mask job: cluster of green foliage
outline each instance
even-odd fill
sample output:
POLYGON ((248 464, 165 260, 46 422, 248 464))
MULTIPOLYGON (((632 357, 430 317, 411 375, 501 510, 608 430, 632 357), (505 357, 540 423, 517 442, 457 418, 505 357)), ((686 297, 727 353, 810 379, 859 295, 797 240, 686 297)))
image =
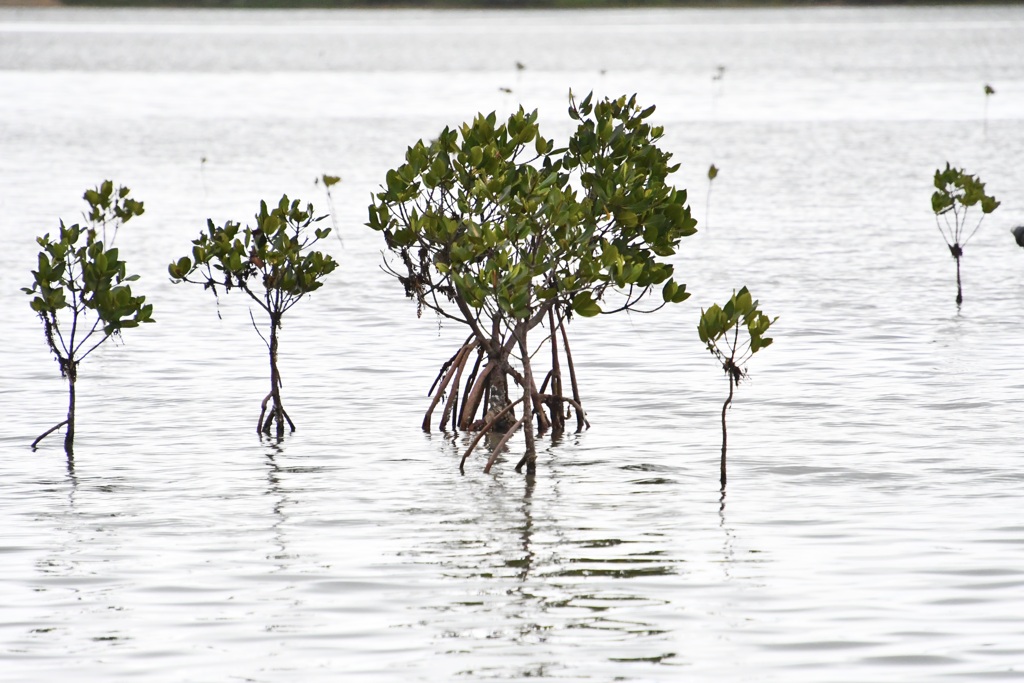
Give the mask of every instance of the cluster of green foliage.
POLYGON ((115 186, 108 180, 83 194, 89 208, 83 215, 87 223, 68 226, 61 220, 58 236, 54 240, 48 233, 39 238, 38 270, 32 271, 33 283, 24 292, 32 297, 31 306, 43 323, 45 340, 69 385, 69 417, 34 440, 33 448, 47 435, 66 425, 65 451, 72 458, 75 427, 75 386, 79 364, 105 341, 127 329, 152 322, 153 306, 144 302, 146 297, 133 294, 130 284, 138 279, 137 275, 128 274, 126 264, 113 244, 119 227, 144 212, 144 204, 130 197, 130 189, 115 186))
POLYGON ((748 374, 745 365, 756 352, 772 344, 773 339, 765 336, 771 326, 778 318, 770 318, 760 310, 758 301, 754 300, 747 288, 743 287, 722 306, 715 304, 702 312, 698 328, 698 335, 709 351, 720 362, 729 382, 729 394, 722 408, 722 446, 720 472, 720 480, 723 490, 726 484, 726 454, 727 446, 726 413, 732 401, 735 387, 748 374))
POLYGON ((310 248, 331 233, 331 229, 315 226, 327 216, 315 216, 312 203, 303 207, 300 201, 283 196, 273 209, 262 201, 253 226, 242 227, 238 222, 229 221, 220 226, 208 219, 206 231, 193 241, 192 257, 184 256, 169 265, 168 271, 173 281, 200 284, 217 295, 218 288, 241 290, 265 312, 269 319, 269 340, 264 336, 270 355, 271 390, 263 401, 257 431, 269 434, 273 422, 278 436, 283 434, 286 420, 292 432, 296 428, 283 406, 280 394, 281 378, 278 366, 278 334, 284 314, 304 297, 322 286, 324 278, 336 269, 337 263, 329 256, 310 248))
MULTIPOLYGON (((658 144, 665 131, 647 121, 656 108, 639 106, 634 96, 594 102, 590 94, 579 103, 570 95, 569 115, 577 128, 562 147, 540 134, 537 112, 518 111, 500 124, 494 113, 482 115, 454 130, 446 127, 432 143, 420 141, 407 150, 404 165, 387 172, 384 185, 369 208, 369 226, 383 234, 392 259, 385 259, 385 268, 402 283, 407 295, 416 301, 419 315, 425 309, 469 327, 468 351, 452 357, 448 370, 465 365, 473 348, 488 359, 483 373, 471 372, 468 377, 487 386, 490 427, 502 425, 496 416, 508 409, 507 378, 512 377, 523 389, 524 416, 513 427, 525 426, 528 471, 534 467, 532 416, 542 432, 550 426, 560 429, 562 404, 569 401, 578 412, 578 429, 583 423, 578 394, 570 401, 558 393, 545 395, 533 381, 527 333, 546 323, 554 361, 550 376, 559 375, 557 340, 560 331, 568 353, 564 325, 574 314, 586 317, 634 309, 654 288, 660 288, 662 303, 680 303, 690 295, 673 277, 673 266, 664 259, 674 254, 681 239, 697 231, 684 192, 666 182, 678 167, 658 144), (520 369, 508 362, 518 349, 520 369)), ((460 426, 469 427, 480 403, 480 393, 467 383, 460 426)))
MULTIPOLYGON (((527 451, 515 470, 536 471, 535 433, 561 433, 574 412, 579 432, 587 423, 566 330, 574 318, 633 311, 648 313, 691 296, 667 259, 675 255, 682 239, 697 232, 685 192, 668 182, 678 166, 659 145, 665 131, 650 121, 656 107, 641 107, 635 96, 595 101, 591 93, 578 103, 570 92, 568 114, 574 128, 561 146, 540 133, 537 112, 520 109, 500 123, 493 112, 408 148, 403 165, 389 172, 369 208, 368 226, 384 235, 386 271, 398 279, 417 307, 466 326, 469 337, 439 370, 423 425, 429 432, 432 412, 447 392, 440 426, 479 432, 463 456, 463 463, 485 434, 502 432, 484 470, 488 471, 510 437, 522 427, 527 451), (531 346, 531 330, 544 329, 539 345, 531 346), (523 390, 520 398, 509 396, 510 380, 523 390), (538 354, 546 346, 549 360, 538 354)), ((319 289, 338 263, 313 247, 331 233, 311 206, 284 196, 273 207, 262 201, 251 225, 209 220, 190 251, 167 266, 172 282, 198 284, 215 295, 239 289, 268 316, 267 335, 250 319, 270 351, 270 390, 263 400, 256 431, 280 436, 296 427, 281 402, 278 341, 284 315, 307 295, 319 289)), ((61 225, 60 239, 40 238, 41 253, 33 287, 25 289, 44 324, 46 339, 70 385, 69 418, 35 441, 67 423, 66 447, 70 458, 74 426, 74 386, 78 363, 113 334, 152 320, 152 306, 131 292, 128 271, 106 234, 143 212, 143 205, 109 181, 86 193, 88 227, 61 225)), ((726 305, 703 310, 698 333, 730 377, 730 394, 723 411, 722 480, 725 484, 725 412, 750 356, 773 341, 764 335, 772 324, 744 287, 726 305), (741 345, 740 328, 748 330, 741 345)), ((320 177, 333 208, 331 189, 341 178, 327 175, 320 177)), ((709 185, 719 171, 712 165, 708 172, 709 185)), ((963 195, 973 199, 973 185, 963 195)))
POLYGON ((931 198, 931 204, 936 220, 936 224, 956 262, 957 272, 957 305, 963 301, 960 271, 960 264, 964 247, 977 232, 985 215, 992 213, 1000 204, 994 197, 986 194, 985 185, 977 176, 966 173, 963 169, 951 167, 947 161, 945 169, 936 170, 934 177, 934 185, 936 189, 931 198), (976 207, 982 211, 973 229, 965 239, 964 234, 968 226, 968 216, 973 214, 971 210, 976 207))

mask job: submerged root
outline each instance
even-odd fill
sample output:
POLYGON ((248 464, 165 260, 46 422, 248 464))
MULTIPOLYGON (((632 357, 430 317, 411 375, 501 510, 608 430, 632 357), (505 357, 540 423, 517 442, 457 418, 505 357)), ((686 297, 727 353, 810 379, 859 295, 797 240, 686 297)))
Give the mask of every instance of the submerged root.
POLYGON ((528 410, 502 437, 492 452, 483 470, 485 474, 489 472, 501 451, 516 431, 525 424, 530 417, 528 410))
MULTIPOLYGON (((503 418, 518 404, 522 402, 524 398, 520 398, 506 406, 502 411, 492 417, 478 432, 464 454, 460 463, 460 472, 464 472, 464 465, 469 456, 478 444, 494 427, 503 418)), ((505 435, 505 437, 502 442, 502 446, 514 430, 514 428, 505 435)), ((486 471, 488 471, 493 460, 493 457, 488 463, 486 471)), ((528 416, 530 412, 525 412, 524 417, 528 416)), ((521 420, 515 424, 521 424, 521 420)))

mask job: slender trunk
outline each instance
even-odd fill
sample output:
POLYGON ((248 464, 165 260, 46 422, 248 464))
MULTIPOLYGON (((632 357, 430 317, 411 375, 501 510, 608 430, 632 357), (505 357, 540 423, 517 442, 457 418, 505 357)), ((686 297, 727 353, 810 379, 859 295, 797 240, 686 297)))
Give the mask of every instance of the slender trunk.
POLYGON ((69 359, 67 366, 67 374, 69 390, 69 399, 68 416, 66 424, 66 434, 64 444, 66 453, 70 463, 73 458, 73 443, 75 431, 75 417, 77 366, 75 362, 69 359))
POLYGON ((957 279, 957 293, 956 302, 959 307, 963 300, 962 293, 960 267, 960 263, 963 252, 962 246, 957 242, 949 247, 951 254, 956 261, 957 279))
POLYGON ((271 323, 269 353, 270 357, 271 379, 272 412, 264 427, 264 432, 269 434, 271 421, 276 421, 276 435, 281 438, 284 434, 285 416, 280 394, 281 379, 277 363, 278 355, 278 330, 280 326, 280 318, 271 316, 271 323))
MULTIPOLYGON (((487 420, 500 413, 509 405, 510 401, 508 390, 508 374, 505 370, 511 351, 502 344, 502 320, 500 316, 496 316, 492 319, 491 332, 491 338, 487 348, 489 361, 495 365, 488 379, 486 404, 487 408, 486 415, 487 420)), ((509 411, 503 419, 495 424, 494 431, 508 431, 516 421, 514 413, 509 411)), ((523 409, 527 410, 529 403, 523 409)))
POLYGON ((961 258, 958 254, 955 259, 956 260, 957 276, 957 293, 956 302, 958 305, 962 304, 963 299, 962 294, 961 276, 960 269, 960 262, 961 258))
POLYGON ((727 448, 727 440, 726 413, 733 399, 734 386, 735 382, 731 371, 729 374, 729 395, 723 406, 722 413, 722 444, 720 468, 720 479, 721 489, 724 491, 727 481, 727 462, 726 458, 727 448))

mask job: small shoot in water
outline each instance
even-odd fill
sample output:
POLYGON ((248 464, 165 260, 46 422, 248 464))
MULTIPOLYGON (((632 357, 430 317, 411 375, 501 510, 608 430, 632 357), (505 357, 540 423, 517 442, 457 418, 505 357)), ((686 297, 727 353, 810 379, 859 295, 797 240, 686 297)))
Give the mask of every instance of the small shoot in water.
POLYGON ((96 188, 85 192, 84 197, 90 208, 84 215, 87 224, 66 226, 61 220, 58 238, 53 240, 48 233, 36 240, 42 249, 38 256, 38 270, 32 271, 32 286, 21 290, 32 297, 31 306, 43 323, 46 342, 69 385, 69 404, 67 418, 42 434, 32 444, 33 450, 46 436, 66 425, 64 445, 70 467, 73 460, 77 369, 79 364, 108 339, 140 324, 152 322, 152 305, 145 303, 145 296, 134 296, 129 283, 137 280, 139 275, 129 275, 117 248, 112 247, 119 227, 144 211, 143 203, 132 199, 128 187, 115 187, 109 179, 96 188))
POLYGON ((996 92, 994 88, 989 84, 985 84, 984 88, 985 100, 983 127, 984 134, 987 135, 987 119, 989 99, 992 94, 993 96, 996 92))
POLYGON ((739 292, 735 292, 724 306, 714 305, 702 312, 698 328, 699 337, 709 351, 720 362, 729 382, 729 394, 722 408, 722 444, 720 468, 720 481, 723 492, 727 482, 726 465, 727 441, 726 413, 732 403, 735 387, 748 373, 744 366, 755 353, 772 344, 773 339, 765 336, 771 326, 778 318, 769 319, 758 307, 758 302, 753 299, 747 288, 743 287, 739 292))
POLYGON ((311 203, 302 208, 298 199, 291 201, 284 195, 272 210, 263 201, 253 227, 241 228, 240 223, 229 221, 220 227, 208 219, 206 232, 193 242, 192 258, 183 257, 169 265, 168 271, 173 281, 200 284, 217 295, 217 287, 240 289, 269 316, 269 342, 253 321, 253 325, 268 347, 270 359, 271 383, 270 393, 263 399, 257 430, 269 435, 275 422, 277 437, 283 436, 285 421, 293 432, 295 425, 284 409, 280 394, 281 376, 278 367, 278 334, 284 314, 308 294, 322 287, 323 279, 338 266, 329 255, 310 250, 312 246, 330 233, 330 228, 318 228, 314 225, 326 216, 315 217, 311 203))
POLYGON ((719 173, 719 169, 713 164, 709 168, 707 173, 708 181, 708 189, 706 201, 705 222, 706 228, 710 228, 710 202, 713 182, 719 173))
POLYGON ((322 183, 325 189, 328 203, 330 217, 333 230, 342 246, 345 246, 339 230, 336 217, 337 213, 335 207, 331 190, 333 186, 341 182, 342 177, 325 174, 314 180, 314 184, 322 183))
POLYGON ((934 178, 935 191, 932 196, 931 203, 936 219, 936 224, 956 262, 957 276, 957 293, 956 302, 958 306, 963 302, 960 266, 964 248, 977 232, 985 215, 992 213, 1000 204, 994 197, 986 194, 985 185, 977 176, 968 174, 962 169, 952 168, 947 161, 945 170, 936 170, 934 178), (981 213, 972 231, 964 238, 969 216, 975 207, 979 208, 981 213))

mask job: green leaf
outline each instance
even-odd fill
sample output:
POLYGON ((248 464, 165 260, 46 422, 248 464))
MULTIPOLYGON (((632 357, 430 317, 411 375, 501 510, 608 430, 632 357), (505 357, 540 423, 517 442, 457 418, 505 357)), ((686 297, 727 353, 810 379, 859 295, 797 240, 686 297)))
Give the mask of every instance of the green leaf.
POLYGON ((593 299, 592 294, 588 291, 584 291, 578 293, 574 298, 572 304, 573 311, 584 317, 592 317, 600 314, 602 310, 597 302, 593 299))

